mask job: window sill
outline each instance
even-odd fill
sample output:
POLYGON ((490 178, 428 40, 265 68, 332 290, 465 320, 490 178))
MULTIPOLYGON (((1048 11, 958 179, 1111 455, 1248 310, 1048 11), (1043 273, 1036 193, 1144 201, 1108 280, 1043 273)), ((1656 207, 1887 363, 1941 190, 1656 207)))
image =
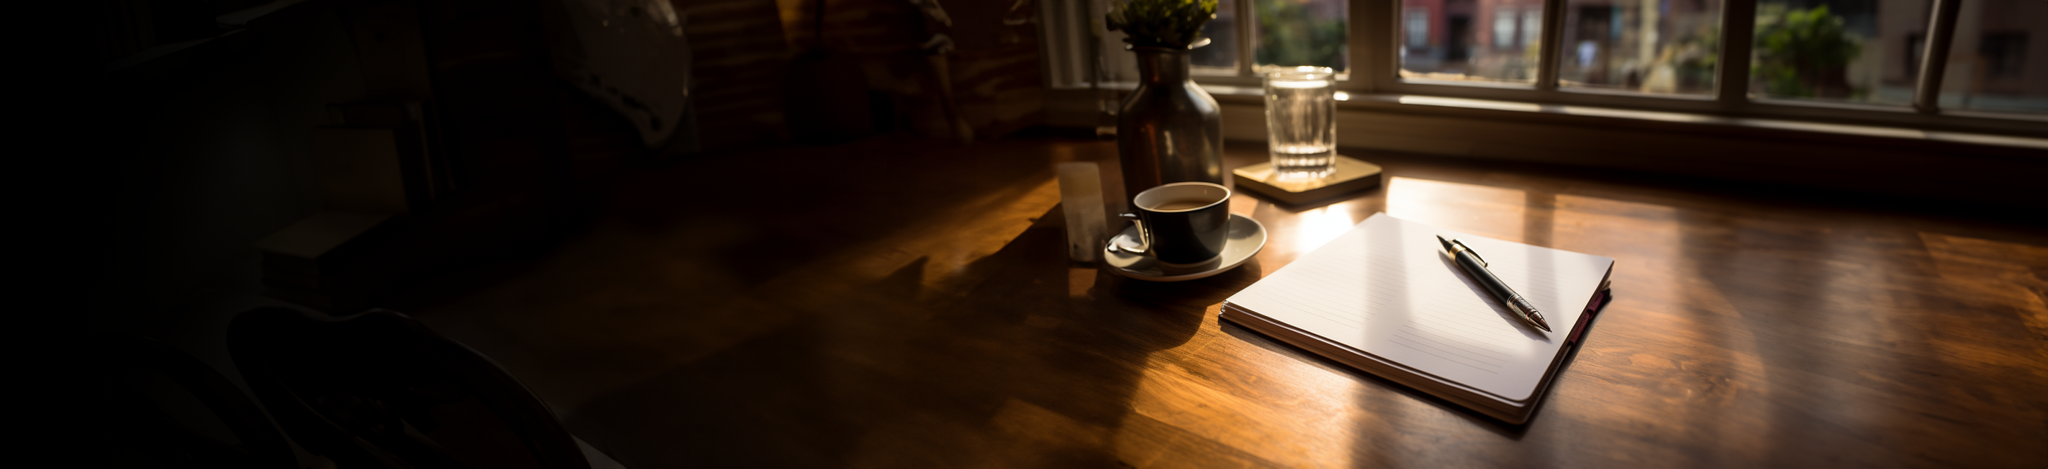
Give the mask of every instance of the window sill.
MULTIPOLYGON (((1383 151, 1685 175, 1733 181, 1756 182, 2039 208, 2048 207, 2048 201, 2027 190, 2035 185, 2034 175, 2048 173, 2048 137, 1781 118, 1771 118, 1389 93, 1353 93, 1340 103, 1336 119, 1338 144, 1354 155, 1383 151)), ((1225 139, 1260 142, 1266 139, 1262 92, 1251 87, 1208 87, 1219 103, 1225 139)), ((1103 90, 1055 89, 1047 93, 1048 124, 1087 127, 1115 125, 1101 110, 1115 105, 1106 99, 1121 93, 1106 85, 1103 90)))
POLYGON ((1396 94, 1351 95, 1340 107, 1344 109, 1377 110, 1442 110, 1465 111, 1472 110, 1497 111, 1545 116, 1591 118, 1657 124, 1682 124, 1739 129, 1758 129, 1844 136, 1870 137, 1998 146, 2039 150, 2048 150, 2048 138, 2039 138, 1979 133, 1915 129, 1902 127, 1843 124, 1797 120, 1722 116, 1707 114, 1653 111, 1574 105, 1563 105, 1396 94))
MULTIPOLYGON (((2002 147, 2030 150, 2048 150, 2048 138, 1975 132, 1919 129, 1895 126, 1850 124, 1805 120, 1723 116, 1711 114, 1643 110, 1596 106, 1549 104, 1531 102, 1462 98, 1392 93, 1339 93, 1339 111, 1357 111, 1461 115, 1469 117, 1607 125, 1647 125, 1675 130, 1725 130, 1744 129, 1811 134, 1815 136, 1870 137, 2002 147)), ((1225 106, 1262 106, 1262 88, 1206 84, 1202 87, 1225 106)), ((1105 84, 1105 89, 1130 90, 1132 85, 1113 87, 1105 84)), ((1263 121, 1256 125, 1263 131, 1263 121)), ((1235 136, 1241 133, 1225 131, 1235 136)), ((1263 140, 1262 136, 1248 139, 1263 140)))

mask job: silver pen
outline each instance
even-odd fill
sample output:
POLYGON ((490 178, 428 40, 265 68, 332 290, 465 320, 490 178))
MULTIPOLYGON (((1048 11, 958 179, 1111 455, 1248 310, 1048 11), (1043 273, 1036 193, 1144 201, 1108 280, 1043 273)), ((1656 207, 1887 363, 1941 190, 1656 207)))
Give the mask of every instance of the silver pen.
POLYGON ((1530 324, 1547 332, 1552 331, 1540 313, 1526 300, 1489 271, 1488 264, 1471 249, 1455 239, 1449 240, 1437 236, 1444 249, 1451 254, 1455 263, 1512 312, 1530 324))

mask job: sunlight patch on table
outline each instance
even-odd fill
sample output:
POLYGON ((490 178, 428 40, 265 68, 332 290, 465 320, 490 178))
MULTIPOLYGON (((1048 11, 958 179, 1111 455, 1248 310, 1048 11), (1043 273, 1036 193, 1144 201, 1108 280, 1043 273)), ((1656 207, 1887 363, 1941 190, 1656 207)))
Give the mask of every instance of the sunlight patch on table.
MULTIPOLYGON (((1559 393, 1548 412, 1577 413, 1580 407, 1639 409, 1698 408, 1684 402, 1708 401, 1721 408, 1752 406, 1773 393, 1755 332, 1743 326, 1743 313, 1704 273, 1701 266, 1684 261, 1687 230, 1678 209, 1668 206, 1558 193, 1549 209, 1529 216, 1549 216, 1547 236, 1557 248, 1614 257, 1612 288, 1615 298, 1587 333, 1578 360, 1568 372, 1596 377, 1595 386, 1579 387, 1568 381, 1561 389, 1598 393, 1592 395, 1559 393), (1701 344, 1705 346, 1675 351, 1646 348, 1642 342, 1701 344), (1661 386, 1626 389, 1611 388, 1613 382, 1666 383, 1661 386), (1679 305, 1674 309, 1646 310, 1643 305, 1679 305), (1723 365, 1715 368, 1700 368, 1704 362, 1723 365)), ((1764 430, 1775 416, 1765 410, 1761 418, 1732 418, 1720 415, 1618 414, 1624 420, 1603 423, 1615 425, 1640 425, 1673 418, 1704 422, 1696 431, 1712 434, 1714 439, 1742 447, 1767 447, 1775 436, 1764 430)), ((1703 236, 1696 228, 1691 235, 1703 236)))
POLYGON ((850 247, 841 253, 812 265, 840 275, 850 275, 878 280, 921 258, 928 257, 921 278, 921 286, 927 291, 942 288, 968 265, 1001 250, 1059 202, 1057 180, 1049 178, 1038 183, 1017 185, 937 211, 919 222, 907 224, 896 232, 870 243, 850 247), (961 232, 958 227, 983 227, 973 232, 961 232))
MULTIPOLYGON (((1919 236, 1935 266, 1935 270, 1949 289, 1967 293, 1962 296, 1975 306, 2009 310, 2018 318, 2017 322, 2038 337, 2048 337, 2048 302, 2044 302, 2043 294, 2048 291, 2048 280, 2039 276, 2040 266, 2048 265, 2048 247, 1933 233, 1921 232, 1919 236)), ((2048 341, 2033 340, 2035 353, 2033 357, 1994 356, 2007 348, 1962 340, 1936 342, 1945 352, 1934 355, 1952 361, 1954 366, 1980 366, 1985 363, 2010 362, 2014 360, 2041 363, 2048 354, 2048 341)), ((1978 327, 1995 327, 2010 323, 1995 317, 1978 317, 1976 323, 1952 324, 1948 329, 1965 331, 1978 327)), ((2048 376, 2048 365, 2029 369, 2036 376, 2048 376)), ((1951 318, 1961 322, 1964 317, 1951 318)))
POLYGON ((1300 213, 1299 218, 1291 237, 1295 252, 1308 253, 1348 232, 1361 221, 1350 210, 1351 201, 1318 208, 1300 213))
POLYGON ((1525 242, 1523 229, 1528 196, 1525 191, 1478 185, 1402 177, 1394 177, 1389 181, 1386 191, 1386 212, 1395 217, 1514 242, 1525 242))
MULTIPOLYGON (((1295 377, 1288 385, 1330 390, 1322 398, 1269 403, 1250 400, 1215 388, 1172 360, 1162 358, 1174 355, 1156 353, 1149 360, 1130 398, 1131 412, 1272 462, 1290 466, 1344 462, 1340 466, 1348 465, 1350 455, 1348 446, 1353 430, 1353 407, 1342 397, 1349 396, 1356 382, 1301 361, 1293 370, 1270 369, 1270 373, 1295 377), (1305 421, 1294 417, 1300 415, 1316 415, 1315 419, 1305 421), (1285 406, 1287 411, 1267 410, 1267 406, 1285 406)), ((1150 444, 1130 432, 1127 424, 1113 437, 1118 454, 1143 452, 1150 444)))

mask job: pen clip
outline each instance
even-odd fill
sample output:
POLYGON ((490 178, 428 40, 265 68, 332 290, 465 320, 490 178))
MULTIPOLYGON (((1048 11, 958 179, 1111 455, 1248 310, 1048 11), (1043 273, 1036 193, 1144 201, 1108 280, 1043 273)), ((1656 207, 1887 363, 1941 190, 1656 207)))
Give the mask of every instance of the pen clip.
POLYGON ((1490 264, 1486 261, 1474 250, 1467 246, 1459 240, 1454 239, 1450 241, 1456 244, 1465 252, 1471 255, 1483 267, 1490 267, 1490 264))

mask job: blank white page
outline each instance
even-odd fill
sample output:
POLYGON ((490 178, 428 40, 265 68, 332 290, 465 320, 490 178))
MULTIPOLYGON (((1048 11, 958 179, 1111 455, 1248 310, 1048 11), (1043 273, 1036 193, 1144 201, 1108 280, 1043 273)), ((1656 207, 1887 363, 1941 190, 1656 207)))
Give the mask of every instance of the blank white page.
POLYGON ((1294 328, 1407 367, 1511 401, 1525 402, 1538 386, 1614 259, 1493 239, 1442 229, 1380 213, 1355 226, 1352 230, 1230 297, 1228 302, 1294 328), (1489 269, 1539 310, 1553 330, 1547 333, 1521 322, 1456 267, 1437 241, 1438 236, 1462 241, 1489 264, 1489 269))

